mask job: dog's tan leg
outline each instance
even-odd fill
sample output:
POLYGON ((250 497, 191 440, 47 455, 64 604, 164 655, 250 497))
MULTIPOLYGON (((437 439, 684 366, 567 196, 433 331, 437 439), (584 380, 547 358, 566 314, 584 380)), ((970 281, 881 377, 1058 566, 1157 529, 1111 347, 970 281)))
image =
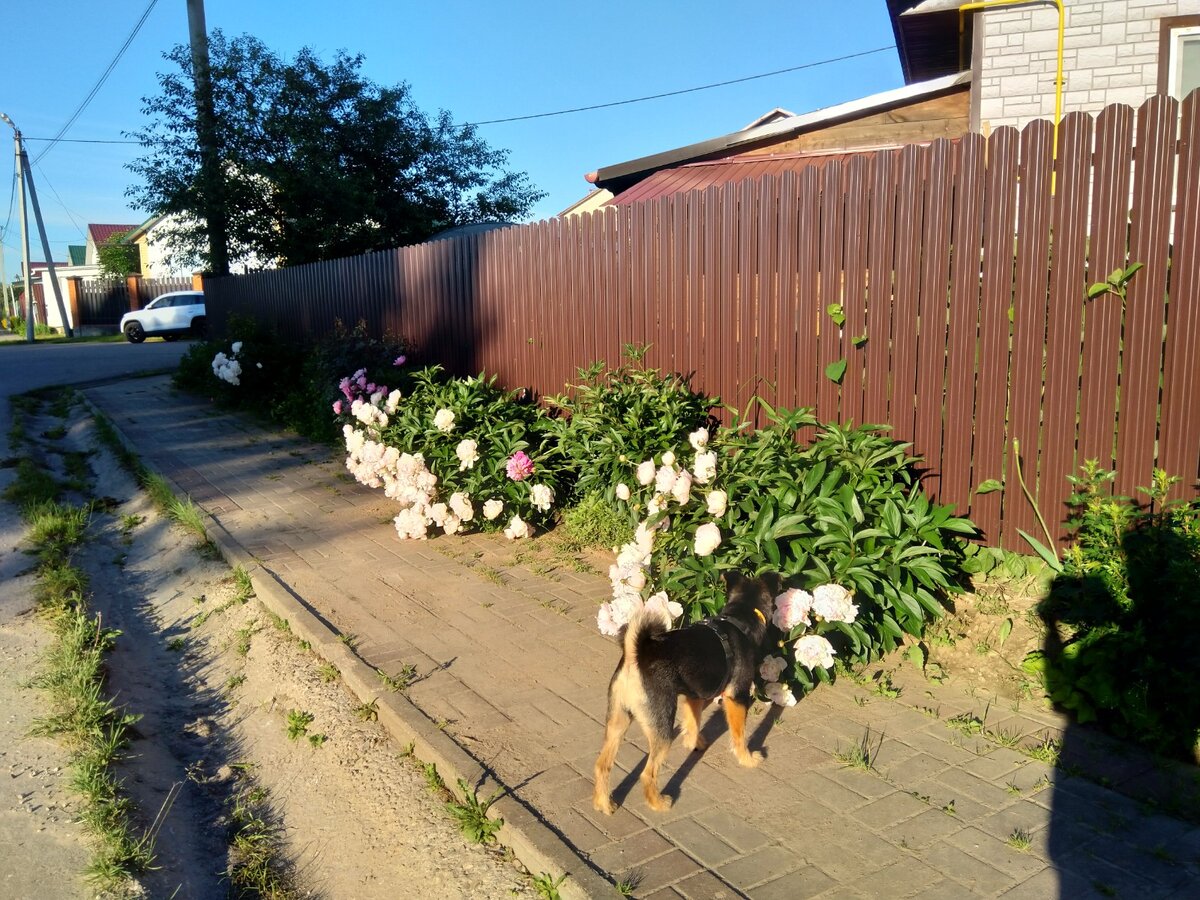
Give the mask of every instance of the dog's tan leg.
POLYGON ((702 699, 684 697, 685 701, 682 716, 682 728, 684 736, 684 745, 691 750, 704 750, 708 744, 707 740, 700 734, 700 717, 711 701, 702 699))
POLYGON ((746 734, 745 730, 747 707, 727 695, 723 699, 724 711, 729 728, 732 742, 732 748, 739 764, 745 767, 757 767, 762 759, 762 755, 759 751, 750 752, 746 745, 746 734))
POLYGON ((646 801, 652 810, 659 812, 667 811, 672 806, 672 799, 660 793, 658 786, 659 769, 671 745, 671 739, 664 739, 653 734, 647 733, 650 747, 646 763, 641 778, 646 801))
POLYGON ((604 742, 594 768, 594 785, 593 804, 595 809, 610 815, 616 810, 612 800, 609 785, 609 776, 622 739, 631 722, 631 716, 626 710, 614 704, 610 711, 606 727, 604 742))

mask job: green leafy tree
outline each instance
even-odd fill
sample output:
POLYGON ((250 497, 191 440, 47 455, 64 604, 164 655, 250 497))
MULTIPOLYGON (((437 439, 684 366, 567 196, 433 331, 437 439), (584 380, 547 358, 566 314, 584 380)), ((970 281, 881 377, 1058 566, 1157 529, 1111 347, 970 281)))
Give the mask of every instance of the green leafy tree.
MULTIPOLYGON (((210 36, 210 57, 220 156, 227 205, 230 261, 256 260, 291 265, 419 242, 446 228, 475 222, 524 219, 543 194, 532 186, 526 174, 503 170, 509 152, 491 148, 471 126, 457 125, 446 110, 431 119, 413 103, 407 83, 383 87, 361 76, 362 56, 341 52, 328 64, 307 48, 288 61, 248 34, 228 40, 218 29, 210 36)), ((163 56, 178 69, 158 76, 161 92, 142 101, 151 124, 133 134, 147 151, 129 166, 142 180, 126 191, 133 201, 150 212, 179 214, 167 239, 173 257, 207 260, 207 238, 189 47, 179 44, 163 56)))
POLYGON ((121 244, 121 241, 129 232, 114 233, 106 242, 97 246, 97 255, 100 269, 102 274, 114 277, 123 277, 140 271, 140 255, 136 245, 121 244))

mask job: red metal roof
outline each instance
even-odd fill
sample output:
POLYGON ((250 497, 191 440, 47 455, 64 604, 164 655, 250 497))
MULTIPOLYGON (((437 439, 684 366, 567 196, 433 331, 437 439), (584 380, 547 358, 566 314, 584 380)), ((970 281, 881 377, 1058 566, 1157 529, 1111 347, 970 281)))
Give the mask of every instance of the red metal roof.
POLYGON ((98 245, 106 243, 113 235, 129 231, 139 227, 135 224, 129 225, 97 224, 88 224, 88 233, 94 243, 98 245))
POLYGON ((656 172, 609 201, 606 205, 620 205, 654 199, 678 193, 701 190, 714 185, 722 185, 770 175, 777 176, 789 171, 796 172, 812 167, 822 168, 832 160, 845 161, 854 156, 863 155, 870 156, 896 148, 883 148, 872 150, 847 152, 778 154, 758 156, 742 156, 687 164, 656 172))

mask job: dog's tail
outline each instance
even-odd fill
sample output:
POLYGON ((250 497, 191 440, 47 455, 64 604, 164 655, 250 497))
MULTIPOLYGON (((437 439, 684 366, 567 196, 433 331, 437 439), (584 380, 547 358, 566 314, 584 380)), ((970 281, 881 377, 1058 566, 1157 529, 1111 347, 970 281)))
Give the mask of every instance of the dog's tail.
POLYGON ((636 668, 640 647, 644 646, 645 642, 671 629, 671 618, 665 608, 650 606, 638 610, 627 625, 624 637, 624 658, 626 667, 636 668))

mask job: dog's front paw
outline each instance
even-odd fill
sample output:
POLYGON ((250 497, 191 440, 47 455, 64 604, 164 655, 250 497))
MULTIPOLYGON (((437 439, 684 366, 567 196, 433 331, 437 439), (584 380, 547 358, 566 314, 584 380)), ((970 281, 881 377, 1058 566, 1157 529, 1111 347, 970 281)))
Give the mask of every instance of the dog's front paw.
POLYGON ((759 751, 754 751, 750 752, 745 752, 738 755, 738 761, 741 766, 751 768, 759 766, 764 757, 763 753, 759 751))
POLYGON ((705 751, 709 745, 709 741, 701 735, 697 734, 694 739, 690 738, 685 739, 685 746, 688 750, 695 751, 705 751))
POLYGON ((593 798, 593 805, 596 810, 607 815, 612 815, 615 811, 616 807, 610 796, 596 794, 593 798))
POLYGON ((660 794, 655 797, 648 797, 647 799, 651 809, 657 812, 664 812, 669 810, 672 806, 673 802, 673 798, 667 795, 660 794))

